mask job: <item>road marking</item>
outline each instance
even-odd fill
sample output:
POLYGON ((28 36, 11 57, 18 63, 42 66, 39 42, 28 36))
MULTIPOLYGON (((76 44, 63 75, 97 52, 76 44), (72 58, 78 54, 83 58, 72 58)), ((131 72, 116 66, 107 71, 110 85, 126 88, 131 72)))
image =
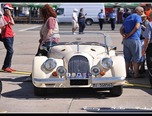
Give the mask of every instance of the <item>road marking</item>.
POLYGON ((30 75, 31 73, 31 72, 19 71, 6 72, 2 70, 0 70, 0 72, 7 73, 17 74, 21 74, 30 75))
POLYGON ((142 84, 134 84, 136 83, 133 84, 126 82, 125 81, 124 85, 131 86, 143 87, 147 88, 151 88, 151 86, 150 85, 142 84))
POLYGON ((41 25, 33 27, 20 30, 18 31, 21 32, 26 31, 32 29, 34 29, 42 26, 41 25))
POLYGON ((0 110, 0 113, 7 113, 7 111, 5 110, 0 110))

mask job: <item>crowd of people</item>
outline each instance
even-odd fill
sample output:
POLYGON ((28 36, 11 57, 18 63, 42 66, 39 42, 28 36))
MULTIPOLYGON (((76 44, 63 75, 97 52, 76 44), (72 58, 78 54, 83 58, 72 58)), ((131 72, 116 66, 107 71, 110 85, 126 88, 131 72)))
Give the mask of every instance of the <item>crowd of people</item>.
MULTIPOLYGON (((131 77, 130 72, 131 68, 133 72, 133 77, 136 78, 140 77, 139 74, 141 74, 145 72, 145 60, 147 63, 147 67, 151 67, 148 63, 150 59, 148 59, 151 54, 150 50, 152 50, 152 18, 152 14, 151 5, 147 4, 146 4, 145 8, 144 8, 140 6, 136 7, 133 13, 130 12, 130 9, 127 9, 125 13, 123 14, 124 20, 120 29, 120 35, 121 33, 123 39, 122 41, 124 58, 126 63, 126 71, 127 77, 131 77)), ((49 5, 47 4, 42 7, 41 12, 41 16, 44 21, 44 22, 41 29, 40 30, 40 36, 38 50, 36 54, 37 55, 47 55, 46 51, 42 51, 40 47, 44 44, 47 44, 51 46, 58 43, 59 39, 60 39, 58 23, 56 19, 57 15, 53 8, 49 5)), ((4 9, 4 13, 3 15, 1 11, 0 13, 0 22, 1 36, 1 40, 3 43, 7 51, 3 66, 2 65, 2 70, 9 72, 16 71, 16 70, 11 68, 11 62, 13 55, 13 46, 15 33, 13 32, 12 27, 15 23, 12 17, 11 10, 13 10, 13 7, 9 4, 5 4, 3 8, 4 9)), ((76 34, 75 32, 79 27, 79 34, 84 34, 85 24, 85 15, 83 11, 86 9, 81 8, 78 14, 78 9, 73 9, 72 18, 72 34, 76 34)), ((104 13, 102 8, 97 15, 99 22, 99 26, 101 31, 103 28, 104 21, 106 17, 104 13)), ((115 28, 116 19, 117 15, 114 9, 109 14, 110 23, 111 25, 111 29, 114 30, 115 28)))
POLYGON ((120 33, 122 36, 123 40, 122 45, 123 43, 123 51, 126 64, 126 70, 127 78, 131 77, 138 78, 143 77, 142 74, 145 73, 145 61, 146 59, 146 63, 149 70, 151 69, 149 64, 151 64, 150 58, 151 54, 150 49, 152 50, 149 43, 151 43, 150 41, 152 38, 151 32, 152 32, 151 24, 152 20, 152 15, 151 4, 146 4, 145 8, 144 8, 140 6, 136 7, 134 13, 129 14, 125 19, 120 29, 120 33), (130 71, 132 68, 132 76, 130 71))

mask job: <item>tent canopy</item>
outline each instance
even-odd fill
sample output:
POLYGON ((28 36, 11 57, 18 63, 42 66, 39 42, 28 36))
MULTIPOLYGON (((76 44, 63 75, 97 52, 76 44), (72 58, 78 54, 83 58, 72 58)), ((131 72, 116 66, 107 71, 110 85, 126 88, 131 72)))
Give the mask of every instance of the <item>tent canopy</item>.
POLYGON ((105 8, 113 8, 117 7, 130 8, 134 8, 138 6, 144 6, 142 5, 143 3, 136 2, 134 3, 105 3, 105 8))
POLYGON ((54 4, 46 3, 12 3, 12 6, 15 7, 29 7, 42 8, 44 4, 50 4, 52 7, 57 8, 58 6, 58 4, 54 4))

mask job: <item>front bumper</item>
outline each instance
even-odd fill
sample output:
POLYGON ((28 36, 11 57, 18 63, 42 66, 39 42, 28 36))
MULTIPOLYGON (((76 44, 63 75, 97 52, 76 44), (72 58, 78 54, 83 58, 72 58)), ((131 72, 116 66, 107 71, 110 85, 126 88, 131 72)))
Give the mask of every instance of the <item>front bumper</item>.
POLYGON ((98 88, 98 87, 93 86, 96 84, 111 84, 112 86, 99 86, 99 88, 105 88, 107 87, 107 88, 119 85, 122 85, 125 79, 125 77, 103 77, 99 78, 33 78, 32 80, 33 84, 37 87, 46 88, 82 88, 80 87, 88 88, 86 87, 98 88))

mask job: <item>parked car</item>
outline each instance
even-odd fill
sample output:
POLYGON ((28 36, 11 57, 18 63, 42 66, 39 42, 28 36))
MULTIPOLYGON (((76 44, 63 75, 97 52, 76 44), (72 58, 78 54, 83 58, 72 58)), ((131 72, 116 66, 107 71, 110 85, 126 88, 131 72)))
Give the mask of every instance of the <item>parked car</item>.
MULTIPOLYGON (((103 88, 109 90, 111 94, 115 96, 119 96, 122 94, 123 90, 123 84, 125 80, 126 76, 126 73, 124 57, 116 54, 116 47, 111 45, 107 35, 103 33, 86 32, 85 34, 81 34, 69 36, 64 33, 62 34, 61 32, 61 37, 60 41, 57 45, 53 46, 50 46, 47 56, 35 56, 33 60, 32 69, 32 82, 34 86, 34 91, 35 95, 41 96, 47 94, 47 89, 52 90, 49 88, 87 88, 100 89, 102 90, 103 88), (64 39, 61 38, 64 37, 64 39)), ((43 49, 47 50, 47 46, 43 45, 43 49)))

